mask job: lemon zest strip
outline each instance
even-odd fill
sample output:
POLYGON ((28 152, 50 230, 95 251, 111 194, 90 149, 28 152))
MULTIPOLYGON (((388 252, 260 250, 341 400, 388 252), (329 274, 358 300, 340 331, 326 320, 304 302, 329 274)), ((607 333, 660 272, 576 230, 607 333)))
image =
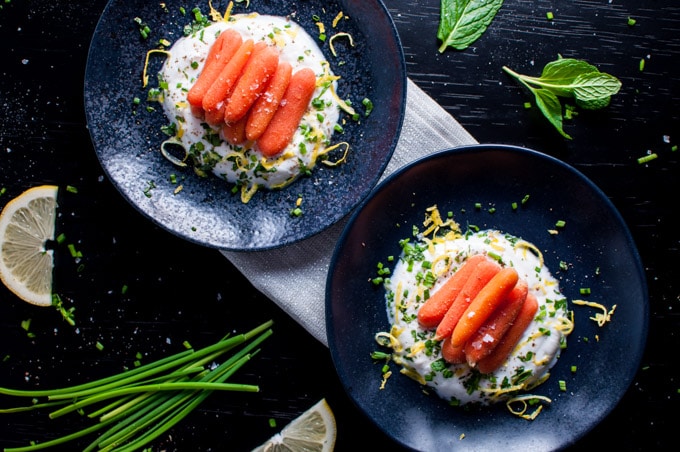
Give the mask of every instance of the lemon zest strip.
POLYGON ((618 305, 613 305, 611 309, 609 310, 603 305, 599 303, 583 300, 572 300, 572 303, 579 305, 583 305, 595 308, 602 310, 602 313, 597 313, 593 316, 589 318, 597 322, 598 326, 603 327, 606 323, 610 321, 613 314, 617 306, 618 305))
POLYGON ((161 53, 166 55, 170 58, 171 54, 169 51, 161 49, 150 49, 146 54, 145 62, 143 70, 142 80, 143 82, 143 87, 146 87, 148 84, 148 76, 147 71, 149 62, 149 58, 152 53, 161 53))
POLYGON ((333 56, 337 57, 337 54, 334 47, 333 42, 336 38, 343 37, 347 37, 351 46, 354 47, 354 43, 352 35, 348 33, 344 32, 339 32, 330 37, 329 41, 329 45, 331 52, 333 56))

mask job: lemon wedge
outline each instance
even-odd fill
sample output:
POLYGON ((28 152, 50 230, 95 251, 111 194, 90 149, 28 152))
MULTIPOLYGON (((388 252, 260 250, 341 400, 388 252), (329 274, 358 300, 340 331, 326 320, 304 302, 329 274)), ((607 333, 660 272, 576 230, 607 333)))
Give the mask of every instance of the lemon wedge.
POLYGON ((311 452, 317 451, 322 452, 329 452, 334 450, 337 432, 334 414, 325 399, 321 399, 320 401, 286 425, 280 433, 276 434, 260 446, 254 449, 253 452, 300 452, 304 451, 311 452))
POLYGON ((50 306, 52 302, 53 249, 46 249, 47 240, 54 240, 58 187, 53 185, 43 185, 31 188, 9 201, 0 212, 0 279, 13 293, 26 302, 40 306, 50 306))

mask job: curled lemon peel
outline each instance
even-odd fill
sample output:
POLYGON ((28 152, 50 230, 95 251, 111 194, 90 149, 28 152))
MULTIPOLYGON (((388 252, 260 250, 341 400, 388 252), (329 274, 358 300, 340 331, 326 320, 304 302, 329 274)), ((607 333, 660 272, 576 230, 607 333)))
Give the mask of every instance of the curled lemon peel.
POLYGON ((397 337, 390 333, 386 332, 378 332, 375 336, 375 340, 379 345, 384 346, 390 348, 395 351, 401 351, 402 347, 400 342, 397 337))
POLYGON ((335 34, 329 39, 329 45, 331 52, 333 56, 337 57, 337 54, 334 47, 333 42, 336 39, 340 37, 347 37, 349 41, 351 47, 354 47, 354 43, 352 35, 348 33, 344 32, 340 32, 335 34))
POLYGON ((543 408, 542 404, 537 407, 533 412, 527 414, 527 411, 529 404, 528 402, 537 400, 545 402, 549 404, 553 401, 546 396, 526 394, 527 395, 520 395, 512 398, 506 401, 506 406, 511 413, 522 418, 529 420, 534 420, 539 415, 543 408), (520 409, 513 408, 513 404, 518 403, 520 404, 520 409))
POLYGON ((519 240, 515 245, 515 248, 522 248, 526 249, 530 251, 538 257, 541 268, 544 264, 544 260, 542 252, 533 244, 529 242, 523 240, 519 240))
POLYGON ((573 303, 577 305, 587 306, 599 309, 602 311, 597 313, 589 319, 594 320, 598 325, 598 326, 603 327, 606 323, 610 321, 613 314, 617 306, 618 305, 613 305, 611 309, 609 310, 603 305, 599 303, 583 300, 572 300, 572 304, 573 303))
POLYGON ((170 58, 171 54, 168 50, 160 49, 150 49, 146 54, 145 60, 142 77, 142 82, 145 89, 148 84, 148 74, 147 74, 150 55, 154 53, 161 53, 166 55, 170 58))
POLYGON ((180 137, 175 136, 166 140, 161 143, 160 150, 164 158, 165 158, 173 164, 179 167, 186 167, 187 165, 186 161, 188 157, 188 152, 186 148, 179 138, 180 137), (171 154, 166 148, 166 145, 175 145, 179 146, 183 149, 184 153, 184 158, 180 159, 171 154))
POLYGON ((326 166, 333 167, 341 164, 345 162, 349 151, 350 147, 349 143, 345 142, 341 142, 334 145, 329 146, 319 153, 319 157, 325 155, 341 147, 345 148, 342 156, 339 160, 333 161, 323 160, 323 162, 326 166))

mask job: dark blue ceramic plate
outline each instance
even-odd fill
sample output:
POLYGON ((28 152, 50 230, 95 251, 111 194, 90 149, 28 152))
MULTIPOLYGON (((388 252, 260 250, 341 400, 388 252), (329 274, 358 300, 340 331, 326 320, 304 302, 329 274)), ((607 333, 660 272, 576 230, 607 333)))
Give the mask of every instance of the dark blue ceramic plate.
POLYGON ((644 350, 648 323, 648 295, 641 261, 626 224, 606 196, 579 172, 556 159, 531 150, 508 146, 480 145, 452 149, 431 155, 398 171, 382 182, 351 217, 333 255, 327 283, 326 301, 328 341, 337 372, 348 394, 373 422, 402 445, 422 451, 481 450, 525 451, 554 450, 573 444, 600 421, 615 407, 634 377, 644 350), (436 204, 443 214, 451 210, 463 228, 468 224, 505 231, 535 244, 543 252, 546 264, 561 282, 561 288, 567 299, 581 299, 580 287, 591 288, 590 300, 617 307, 611 321, 602 328, 588 318, 598 311, 574 305, 575 328, 549 380, 532 392, 550 397, 552 401, 533 422, 512 415, 504 405, 466 411, 449 405, 435 395, 425 396, 416 382, 396 372, 389 379, 384 390, 379 390, 382 364, 373 363, 369 353, 380 349, 373 338, 376 332, 389 330, 383 288, 368 281, 376 276, 377 264, 400 254, 399 240, 411 237, 411 226, 422 227, 425 209, 436 204), (567 222, 557 235, 547 233, 560 220, 567 222), (559 390, 558 380, 566 380, 566 393, 559 390), (560 260, 570 264, 568 271, 560 271, 560 260), (513 201, 521 205, 516 211, 511 208, 513 201), (572 374, 570 367, 576 365, 578 370, 572 374), (528 202, 520 204, 527 194, 528 202))
MULTIPOLYGON (((328 28, 340 10, 350 19, 342 21, 342 30, 352 34, 355 47, 341 41, 334 43, 338 51, 342 45, 342 58, 333 58, 327 41, 322 46, 335 74, 341 76, 339 88, 343 97, 359 102, 365 97, 371 99, 375 107, 371 115, 359 124, 348 121, 342 139, 350 143, 352 149, 346 163, 334 168, 317 165, 312 174, 279 191, 260 190, 246 205, 242 203, 238 194, 231 194, 231 186, 215 177, 200 178, 190 169, 180 170, 161 155, 160 145, 167 137, 160 130, 167 122, 159 104, 146 102, 148 87, 157 85, 156 75, 162 64, 162 56, 151 57, 148 70, 150 86, 143 88, 142 77, 146 53, 163 38, 173 42, 181 37, 185 26, 191 24, 193 3, 167 0, 165 10, 156 2, 137 0, 111 0, 105 9, 93 37, 86 67, 84 95, 88 126, 97 155, 106 173, 125 198, 143 214, 165 229, 190 241, 220 249, 245 251, 269 249, 295 242, 320 232, 347 215, 377 183, 396 146, 405 110, 406 76, 403 54, 395 27, 384 5, 379 0, 361 1, 302 0, 297 2, 265 1, 234 3, 233 14, 256 11, 261 14, 292 15, 313 36, 320 34, 313 17, 317 16, 328 28), (135 18, 139 18, 152 31, 148 39, 142 39, 135 18), (298 218, 290 215, 298 197, 302 197, 304 214, 298 218), (142 104, 136 107, 132 102, 135 97, 142 99, 142 104), (146 105, 156 107, 156 112, 147 112, 146 105), (183 185, 182 191, 174 195, 179 182, 183 185), (178 183, 171 181, 171 174, 177 175, 178 183)), ((213 0, 212 4, 220 12, 225 12, 228 0, 213 0)), ((209 13, 208 0, 197 3, 204 16, 209 13)))

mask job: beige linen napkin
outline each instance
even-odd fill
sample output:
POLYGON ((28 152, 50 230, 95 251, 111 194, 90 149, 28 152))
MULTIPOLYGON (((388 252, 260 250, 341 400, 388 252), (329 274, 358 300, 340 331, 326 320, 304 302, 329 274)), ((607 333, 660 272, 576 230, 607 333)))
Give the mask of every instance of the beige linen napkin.
MULTIPOLYGON (((337 241, 349 217, 310 238, 278 249, 253 252, 220 251, 261 292, 272 300, 323 344, 327 345, 325 317, 325 285, 330 262, 337 241)), ((397 146, 382 178, 414 160, 441 149, 476 143, 475 139, 447 112, 413 82, 409 78, 407 86, 407 97, 405 118, 397 146)))

